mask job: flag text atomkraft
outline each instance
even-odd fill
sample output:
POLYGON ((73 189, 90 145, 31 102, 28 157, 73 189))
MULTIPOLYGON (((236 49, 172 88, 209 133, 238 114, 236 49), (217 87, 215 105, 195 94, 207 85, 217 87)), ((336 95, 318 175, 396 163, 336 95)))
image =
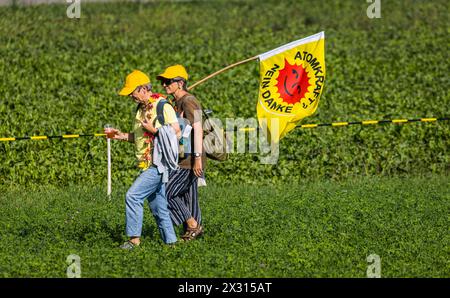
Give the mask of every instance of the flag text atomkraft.
MULTIPOLYGON (((325 78, 323 75, 319 75, 319 74, 323 74, 322 67, 316 57, 304 50, 301 54, 299 50, 293 59, 299 59, 308 62, 313 70, 314 70, 314 74, 316 79, 315 82, 315 87, 313 91, 314 96, 313 94, 314 99, 310 98, 308 98, 309 104, 310 104, 314 103, 315 99, 320 97, 321 92, 323 83, 325 78)), ((303 102, 302 104, 303 108, 307 108, 309 106, 303 102)))
POLYGON ((258 119, 266 118, 269 119, 275 118, 279 119, 279 125, 276 135, 268 121, 268 128, 269 132, 268 137, 271 141, 277 142, 282 138, 290 131, 295 128, 297 123, 304 118, 313 114, 318 106, 319 100, 322 93, 326 74, 324 57, 325 53, 324 40, 325 40, 324 31, 316 34, 284 45, 275 49, 269 51, 258 56, 260 61, 260 74, 259 97, 257 108, 258 119))

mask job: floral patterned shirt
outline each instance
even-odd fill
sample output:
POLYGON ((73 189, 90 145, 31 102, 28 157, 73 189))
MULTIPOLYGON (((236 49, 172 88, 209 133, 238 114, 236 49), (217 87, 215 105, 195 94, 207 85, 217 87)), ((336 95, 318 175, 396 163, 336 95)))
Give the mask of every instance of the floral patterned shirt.
MULTIPOLYGON (((159 101, 166 98, 159 94, 153 94, 148 104, 145 105, 141 104, 137 110, 134 122, 133 128, 135 148, 135 153, 138 165, 138 167, 145 170, 152 165, 152 155, 154 135, 146 130, 141 123, 145 118, 148 121, 153 121, 155 128, 161 127, 161 124, 156 119, 156 108, 159 101)), ((166 124, 178 123, 175 111, 170 104, 164 104, 164 117, 166 124)))

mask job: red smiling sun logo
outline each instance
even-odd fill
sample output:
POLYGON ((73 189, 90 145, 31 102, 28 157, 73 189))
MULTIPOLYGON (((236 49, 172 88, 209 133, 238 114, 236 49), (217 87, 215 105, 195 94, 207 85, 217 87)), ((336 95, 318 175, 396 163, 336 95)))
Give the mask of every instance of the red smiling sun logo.
POLYGON ((285 103, 292 104, 298 103, 305 95, 309 86, 310 86, 308 74, 304 68, 300 65, 291 65, 285 58, 285 67, 279 71, 279 75, 277 79, 277 84, 278 92, 280 96, 285 103))

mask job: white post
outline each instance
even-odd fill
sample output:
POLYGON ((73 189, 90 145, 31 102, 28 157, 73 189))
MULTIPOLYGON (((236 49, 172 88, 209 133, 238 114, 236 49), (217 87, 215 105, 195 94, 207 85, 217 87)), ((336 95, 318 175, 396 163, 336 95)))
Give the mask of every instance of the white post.
POLYGON ((110 196, 111 194, 111 140, 109 135, 108 135, 111 131, 112 125, 110 124, 105 124, 104 127, 106 135, 107 145, 107 195, 110 196))
POLYGON ((107 195, 110 196, 111 194, 111 139, 109 138, 107 138, 107 168, 108 166, 107 175, 107 195))

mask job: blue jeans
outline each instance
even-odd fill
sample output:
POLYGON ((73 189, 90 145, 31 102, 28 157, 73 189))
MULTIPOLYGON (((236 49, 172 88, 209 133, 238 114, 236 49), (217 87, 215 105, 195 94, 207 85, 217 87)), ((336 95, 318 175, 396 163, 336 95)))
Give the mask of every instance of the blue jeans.
POLYGON ((175 243, 177 239, 170 216, 167 200, 165 194, 165 185, 162 181, 162 175, 158 173, 157 168, 153 166, 140 174, 128 191, 126 195, 126 232, 129 237, 140 237, 141 235, 143 220, 143 207, 145 199, 148 199, 149 206, 155 218, 162 239, 166 244, 175 243))

